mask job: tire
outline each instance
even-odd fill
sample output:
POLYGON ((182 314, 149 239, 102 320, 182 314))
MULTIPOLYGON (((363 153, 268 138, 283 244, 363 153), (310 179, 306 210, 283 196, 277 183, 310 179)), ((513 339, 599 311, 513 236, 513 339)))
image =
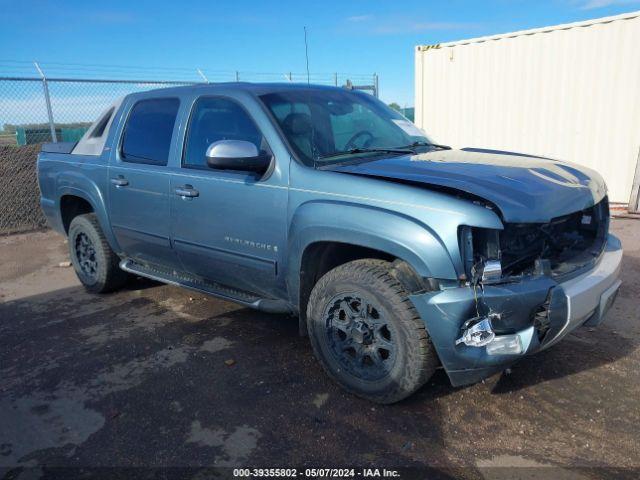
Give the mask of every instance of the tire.
POLYGON ((119 258, 112 250, 105 237, 94 213, 90 213, 77 216, 71 221, 68 234, 68 243, 71 262, 80 281, 88 292, 95 293, 104 293, 116 290, 127 281, 128 274, 119 268, 119 258))
POLYGON ((307 307, 307 324, 310 340, 315 354, 330 377, 349 392, 377 403, 389 404, 397 402, 409 396, 422 386, 433 374, 439 362, 436 352, 424 325, 403 287, 390 273, 391 264, 383 260, 364 259, 350 262, 337 267, 324 275, 313 288, 307 307))

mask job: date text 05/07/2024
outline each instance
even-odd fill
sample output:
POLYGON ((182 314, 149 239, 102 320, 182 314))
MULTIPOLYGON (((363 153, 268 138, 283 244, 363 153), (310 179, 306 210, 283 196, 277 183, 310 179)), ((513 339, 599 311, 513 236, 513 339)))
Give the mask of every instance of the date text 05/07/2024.
POLYGON ((291 478, 303 477, 316 478, 354 478, 358 477, 369 478, 398 478, 402 475, 396 470, 381 468, 364 468, 360 469, 348 468, 309 468, 302 470, 291 468, 238 468, 233 470, 233 477, 268 477, 291 478))

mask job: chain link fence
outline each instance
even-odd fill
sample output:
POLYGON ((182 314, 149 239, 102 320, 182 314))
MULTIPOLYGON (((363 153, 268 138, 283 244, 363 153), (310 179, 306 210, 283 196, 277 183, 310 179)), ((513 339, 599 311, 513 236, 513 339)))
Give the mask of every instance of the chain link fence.
MULTIPOLYGON (((0 77, 0 235, 46 228, 46 222, 39 205, 40 199, 36 171, 36 159, 43 142, 73 142, 79 140, 94 120, 115 100, 130 93, 158 88, 201 83, 188 81, 130 80, 82 80, 78 79, 23 77, 0 77)), ((369 90, 377 96, 377 76, 336 74, 312 74, 309 81, 316 84, 343 85, 369 90)), ((294 73, 268 74, 253 72, 229 72, 228 78, 215 78, 221 81, 270 81, 307 82, 307 75, 294 73)), ((203 80, 212 81, 203 75, 203 80)))
POLYGON ((189 82, 138 82, 134 81, 76 80, 0 77, 0 190, 0 235, 45 228, 47 223, 40 209, 40 194, 37 183, 36 160, 42 143, 57 141, 77 141, 97 117, 117 98, 136 91, 187 84, 189 82))

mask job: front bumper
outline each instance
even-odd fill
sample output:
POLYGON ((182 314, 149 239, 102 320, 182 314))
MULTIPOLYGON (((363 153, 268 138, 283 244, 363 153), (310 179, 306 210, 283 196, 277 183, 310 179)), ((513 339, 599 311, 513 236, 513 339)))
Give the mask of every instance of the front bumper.
POLYGON ((609 235, 605 248, 597 263, 588 271, 570 280, 559 283, 549 277, 534 277, 515 283, 485 286, 483 291, 477 290, 478 303, 472 288, 466 287, 455 288, 415 295, 410 297, 426 326, 442 363, 454 386, 473 383, 504 369, 526 355, 533 354, 554 344, 580 325, 599 325, 615 299, 620 283, 619 277, 622 259, 622 250, 620 242, 615 236, 609 235), (509 336, 517 338, 522 347, 522 354, 489 354, 486 347, 475 347, 462 344, 456 345, 455 340, 459 338, 465 321, 476 316, 478 308, 499 319, 493 323, 497 338, 509 336), (544 329, 534 321, 536 317, 545 319, 544 329))

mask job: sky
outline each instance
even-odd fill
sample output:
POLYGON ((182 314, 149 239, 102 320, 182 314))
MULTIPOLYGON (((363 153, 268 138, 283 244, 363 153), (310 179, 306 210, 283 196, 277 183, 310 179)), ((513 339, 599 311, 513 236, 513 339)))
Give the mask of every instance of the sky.
MULTIPOLYGON (((197 67, 214 81, 233 72, 271 72, 270 80, 288 72, 305 73, 304 26, 308 32, 309 68, 314 78, 328 78, 333 72, 348 73, 358 80, 366 80, 375 72, 379 77, 381 99, 405 106, 413 106, 414 72, 414 46, 437 43, 608 16, 640 9, 640 0, 484 0, 480 1, 380 0, 267 1, 251 0, 216 1, 184 0, 39 1, 31 0, 0 0, 0 76, 36 74, 30 62, 35 60, 55 71, 56 76, 115 77, 140 73, 126 67, 137 66, 159 78, 165 73, 167 77, 198 80, 197 67)), ((252 81, 261 78, 253 74, 252 81)))

